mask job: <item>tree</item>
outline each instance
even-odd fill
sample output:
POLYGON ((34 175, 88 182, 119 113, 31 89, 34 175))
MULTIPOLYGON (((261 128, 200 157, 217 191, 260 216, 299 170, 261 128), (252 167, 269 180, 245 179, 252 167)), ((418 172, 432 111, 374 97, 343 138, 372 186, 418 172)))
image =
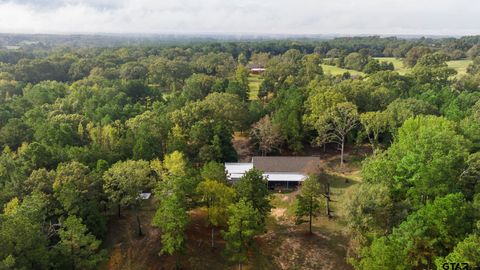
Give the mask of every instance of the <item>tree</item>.
POLYGON ((463 239, 472 229, 472 208, 466 203, 462 194, 458 193, 456 194, 450 194, 444 197, 440 197, 411 214, 406 220, 393 230, 392 234, 374 239, 371 246, 362 250, 361 259, 358 265, 357 269, 432 269, 434 262, 434 258, 447 255, 448 251, 454 248, 455 244, 463 239))
POLYGON ((103 236, 106 231, 106 223, 105 218, 101 213, 99 207, 99 203, 102 190, 101 181, 95 174, 91 173, 88 167, 76 161, 60 164, 57 168, 53 189, 55 198, 59 201, 63 209, 67 215, 74 215, 80 217, 88 228, 95 236, 99 237, 103 236))
POLYGON ((321 208, 320 200, 319 200, 322 195, 321 186, 316 175, 311 175, 302 183, 302 187, 300 193, 296 196, 297 200, 297 206, 295 211, 296 221, 297 225, 306 222, 303 218, 308 215, 309 230, 310 234, 312 233, 312 218, 320 214, 321 208))
POLYGON ((197 185, 197 191, 202 198, 202 202, 206 203, 208 210, 208 215, 207 219, 211 226, 211 243, 212 249, 214 246, 214 228, 225 223, 227 219, 227 208, 233 201, 236 194, 234 189, 225 185, 224 183, 213 180, 206 180, 197 185))
POLYGON ((405 200, 414 207, 418 207, 438 196, 442 196, 461 189, 458 180, 468 155, 469 142, 461 135, 457 133, 454 123, 441 117, 429 116, 419 116, 407 120, 399 130, 397 139, 386 152, 374 156, 366 161, 362 169, 363 180, 372 183, 385 183, 396 196, 395 200, 405 200))
POLYGON ((304 135, 302 121, 302 116, 304 112, 303 108, 304 96, 302 89, 292 87, 288 89, 280 89, 272 103, 275 109, 272 118, 273 125, 277 125, 279 127, 281 136, 286 143, 289 149, 297 153, 303 149, 303 141, 304 135))
POLYGON ((451 253, 444 258, 436 258, 435 262, 437 269, 441 269, 446 264, 452 264, 456 265, 459 263, 463 264, 467 263, 469 269, 474 269, 480 267, 480 236, 476 234, 471 234, 466 238, 457 244, 451 253))
POLYGON ((2 246, 0 249, 0 266, 5 266, 5 269, 44 269, 48 268, 49 261, 48 240, 42 230, 42 224, 46 211, 47 199, 40 193, 34 193, 28 196, 21 203, 16 197, 4 206, 3 212, 0 216, 0 242, 2 246))
MULTIPOLYGON (((151 189, 155 184, 151 175, 151 171, 150 164, 146 161, 142 160, 138 161, 129 160, 124 162, 120 161, 116 163, 109 169, 103 175, 104 182, 103 187, 110 201, 118 205, 118 214, 120 217, 120 212, 121 206, 134 206, 138 211, 140 200, 139 195, 144 191, 151 189)), ((138 234, 142 235, 140 220, 137 212, 138 234)))
POLYGON ((101 249, 100 248, 101 241, 97 240, 94 235, 88 232, 87 227, 82 223, 82 219, 75 216, 69 216, 63 223, 58 233, 60 240, 54 248, 58 255, 57 262, 60 262, 61 267, 67 267, 68 264, 71 269, 93 269, 97 268, 98 264, 106 258, 106 251, 101 249))
POLYGON ((338 144, 341 152, 340 161, 342 167, 344 163, 344 154, 345 142, 348 134, 357 126, 358 122, 358 114, 357 109, 355 105, 349 102, 344 102, 338 104, 330 109, 327 115, 326 119, 319 123, 317 123, 317 131, 319 131, 319 134, 324 134, 326 142, 333 142, 338 144))
POLYGON ((429 48, 425 47, 412 47, 407 53, 404 60, 404 64, 408 67, 412 67, 416 65, 417 61, 424 55, 430 53, 431 51, 429 48))
POLYGON ((418 84, 427 84, 434 87, 432 90, 440 89, 447 84, 449 77, 455 75, 457 72, 446 64, 447 56, 440 53, 435 53, 431 54, 426 54, 421 57, 413 68, 412 73, 413 77, 418 84))
POLYGON ((261 230, 262 216, 253 206, 251 202, 249 202, 242 198, 239 202, 228 207, 228 211, 230 215, 228 222, 228 230, 222 233, 226 242, 226 252, 229 256, 229 259, 239 264, 239 268, 242 269, 242 264, 248 259, 248 251, 252 244, 254 238, 261 230))
POLYGON ((0 145, 5 146, 3 145, 8 145, 11 149, 16 149, 24 142, 28 142, 31 140, 33 133, 31 129, 25 122, 20 119, 16 118, 12 118, 8 120, 7 124, 3 126, 0 130, 0 145))
POLYGON ((268 115, 261 119, 256 123, 252 126, 251 135, 257 145, 263 156, 272 151, 278 149, 283 140, 283 139, 280 133, 280 127, 272 122, 268 115))
POLYGON ((303 121, 308 128, 316 130, 318 135, 315 139, 315 143, 318 145, 324 145, 330 141, 328 134, 328 129, 326 129, 326 122, 328 121, 330 109, 338 104, 346 101, 345 96, 337 91, 330 87, 321 87, 312 89, 310 95, 309 95, 305 104, 306 112, 303 117, 303 121))
POLYGON ((161 200, 166 197, 176 194, 177 201, 178 199, 184 208, 188 209, 195 205, 195 199, 197 198, 196 189, 199 182, 199 178, 196 171, 192 169, 191 165, 189 165, 185 157, 181 152, 176 151, 166 155, 161 167, 161 169, 157 168, 155 170, 161 177, 162 181, 158 181, 154 190, 155 196, 161 200))
POLYGON ((362 245, 368 243, 369 237, 377 235, 382 236, 391 232, 391 228, 405 218, 406 212, 401 208, 402 204, 397 204, 392 200, 392 196, 386 184, 380 183, 373 184, 367 183, 361 183, 357 189, 351 193, 346 203, 346 218, 349 230, 351 234, 351 246, 354 250, 358 251, 362 245))
MULTIPOLYGON (((160 252, 160 255, 165 253, 170 255, 183 252, 185 247, 185 229, 189 221, 189 216, 187 210, 178 196, 174 192, 172 194, 161 199, 159 206, 152 221, 152 225, 160 228, 162 234, 161 236, 162 248, 160 252)), ((176 259, 176 264, 178 269, 179 262, 177 254, 176 259)))
POLYGON ((368 62, 368 58, 365 56, 359 53, 354 52, 349 54, 345 57, 344 64, 346 69, 351 69, 359 71, 362 71, 364 67, 368 62))
POLYGON ((211 91, 214 81, 214 77, 203 74, 193 74, 186 80, 182 91, 182 95, 188 100, 192 101, 205 98, 211 91))
POLYGON ((367 112, 360 115, 360 122, 362 125, 373 149, 377 147, 379 140, 379 135, 387 130, 388 126, 388 121, 387 116, 385 112, 367 112))
POLYGON ((476 152, 469 155, 465 163, 466 167, 460 174, 459 183, 461 187, 462 191, 465 195, 467 199, 472 200, 476 194, 480 194, 480 152, 476 152))
POLYGON ((264 221, 271 209, 269 198, 268 181, 262 174, 262 172, 256 169, 251 169, 245 173, 245 175, 240 178, 239 182, 235 185, 239 198, 243 198, 247 202, 251 203, 252 207, 260 214, 262 222, 264 221))
POLYGON ((203 180, 214 180, 220 183, 226 183, 227 181, 227 177, 224 164, 212 161, 211 161, 203 165, 200 173, 203 180))

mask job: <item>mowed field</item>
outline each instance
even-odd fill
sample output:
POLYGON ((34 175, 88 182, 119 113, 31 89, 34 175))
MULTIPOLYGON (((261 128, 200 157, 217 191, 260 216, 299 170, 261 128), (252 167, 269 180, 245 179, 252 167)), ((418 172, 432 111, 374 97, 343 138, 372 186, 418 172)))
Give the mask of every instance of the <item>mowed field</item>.
POLYGON ((335 66, 328 65, 326 64, 321 64, 322 68, 325 74, 329 74, 334 76, 341 75, 347 72, 354 76, 361 76, 365 75, 365 73, 354 70, 346 69, 335 66))
MULTIPOLYGON (((329 74, 336 76, 337 75, 341 75, 346 72, 348 72, 354 76, 360 76, 365 75, 365 73, 354 70, 347 69, 329 65, 323 63, 322 66, 324 73, 329 74)), ((391 57, 376 57, 374 58, 382 62, 392 62, 394 66, 395 71, 396 71, 402 75, 404 75, 411 71, 411 68, 405 67, 402 59, 391 57)), ((457 60, 447 61, 447 65, 457 71, 456 77, 460 76, 465 75, 468 67, 472 62, 472 60, 464 59, 462 60, 457 60)))
POLYGON ((394 66, 395 71, 399 72, 402 75, 406 74, 408 70, 409 69, 405 67, 402 59, 391 57, 374 57, 381 62, 392 62, 394 66))
MULTIPOLYGON (((460 76, 465 75, 468 67, 472 62, 472 60, 464 59, 462 60, 457 60, 447 61, 447 66, 457 71, 457 77, 460 76)), ((410 68, 405 67, 403 63, 403 59, 400 59, 392 57, 376 57, 377 60, 385 62, 392 62, 396 71, 403 75, 409 72, 410 68)))
POLYGON ((249 100, 257 100, 258 98, 258 94, 260 87, 261 84, 263 80, 260 74, 250 74, 248 78, 249 88, 249 100))
POLYGON ((468 67, 472 62, 472 60, 455 60, 451 61, 448 61, 447 64, 449 67, 455 69, 457 72, 457 76, 464 75, 465 75, 468 67))

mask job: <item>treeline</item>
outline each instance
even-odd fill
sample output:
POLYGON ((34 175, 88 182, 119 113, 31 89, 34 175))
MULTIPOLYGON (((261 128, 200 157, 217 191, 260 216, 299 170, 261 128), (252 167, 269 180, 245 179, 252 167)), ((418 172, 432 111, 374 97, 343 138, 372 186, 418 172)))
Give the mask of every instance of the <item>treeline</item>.
MULTIPOLYGON (((459 256, 472 264, 478 257, 462 250, 478 243, 478 196, 480 131, 480 58, 476 57, 466 76, 452 80, 455 71, 447 67, 445 53, 436 49, 422 50, 409 74, 404 76, 390 70, 375 70, 365 77, 324 75, 321 66, 327 56, 315 49, 291 48, 296 43, 275 42, 194 44, 188 47, 63 48, 29 52, 35 56, 0 62, 0 141, 2 148, 0 159, 0 234, 0 267, 8 269, 93 269, 106 257, 100 246, 105 236, 107 220, 122 214, 123 209, 139 210, 141 192, 152 192, 159 206, 153 223, 162 231, 162 253, 181 255, 186 243, 184 232, 189 220, 188 211, 199 206, 207 206, 213 235, 216 228, 223 227, 228 257, 238 264, 245 261, 254 236, 263 232, 265 218, 269 211, 268 192, 260 171, 251 171, 239 184, 232 187, 226 182, 222 162, 237 160, 237 154, 231 142, 235 131, 249 132, 255 151, 263 155, 284 152, 301 154, 306 146, 338 146, 342 164, 345 145, 369 143, 376 152, 363 166, 364 182, 352 198, 349 214, 349 224, 353 238, 350 256, 358 269, 379 268, 427 268, 459 256), (251 98, 248 66, 265 66, 258 97, 251 98), (233 50, 246 45, 247 51, 233 50)), ((436 41, 421 40, 416 43, 442 42, 442 47, 460 48, 466 53, 479 47, 475 38, 436 41)), ((364 43, 381 47, 389 39, 392 43, 412 42, 395 39, 354 38, 343 41, 351 48, 364 43)), ((314 180, 301 198, 317 198, 314 180)), ((298 217, 308 216, 314 209, 298 210, 298 217)), ((138 218, 138 233, 142 234, 142 221, 138 218)))

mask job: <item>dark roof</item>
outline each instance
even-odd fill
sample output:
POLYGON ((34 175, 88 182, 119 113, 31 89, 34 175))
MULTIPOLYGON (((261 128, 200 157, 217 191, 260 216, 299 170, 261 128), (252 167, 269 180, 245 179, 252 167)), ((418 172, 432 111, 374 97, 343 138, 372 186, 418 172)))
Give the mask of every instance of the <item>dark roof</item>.
POLYGON ((320 157, 304 156, 272 156, 268 157, 258 156, 254 156, 252 159, 253 166, 257 169, 266 172, 292 172, 303 173, 307 174, 314 173, 318 171, 320 167, 320 157))

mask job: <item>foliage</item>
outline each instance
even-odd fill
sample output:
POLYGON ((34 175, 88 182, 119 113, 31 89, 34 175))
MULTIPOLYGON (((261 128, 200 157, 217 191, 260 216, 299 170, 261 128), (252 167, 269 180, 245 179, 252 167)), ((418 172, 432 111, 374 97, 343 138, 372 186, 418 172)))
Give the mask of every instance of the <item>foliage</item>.
POLYGON ((309 228, 310 233, 312 233, 312 219, 316 216, 320 214, 321 208, 320 199, 322 195, 322 189, 320 183, 316 175, 311 175, 302 183, 302 187, 300 193, 296 197, 298 201, 297 206, 295 212, 296 219, 296 223, 299 224, 306 222, 303 218, 308 216, 309 228))
POLYGON ((231 205, 228 209, 230 216, 228 220, 228 230, 222 233, 226 242, 226 253, 231 261, 241 264, 247 260, 248 256, 248 252, 252 245, 254 237, 261 231, 261 223, 262 218, 260 213, 254 208, 252 204, 244 199, 242 199, 235 204, 231 205))
POLYGON ((54 247, 57 254, 57 263, 59 268, 69 267, 73 269, 95 269, 99 262, 104 261, 106 254, 105 250, 100 250, 100 245, 101 241, 97 240, 92 234, 88 232, 86 226, 82 224, 82 219, 70 215, 63 223, 58 233, 60 239, 59 243, 54 247))
POLYGON ((175 193, 171 195, 163 198, 158 208, 152 221, 153 225, 160 228, 162 235, 161 237, 162 241, 162 247, 160 254, 166 253, 171 255, 177 252, 183 252, 185 247, 185 235, 184 231, 189 221, 189 216, 181 201, 175 193))
POLYGON ((252 207, 258 212, 260 216, 263 222, 270 211, 271 207, 269 200, 269 196, 268 183, 267 179, 262 175, 262 172, 256 169, 251 169, 244 174, 236 184, 235 188, 240 199, 244 199, 246 202, 251 203, 252 207))
POLYGON ((358 269, 382 269, 384 268, 397 269, 427 268, 434 265, 434 258, 438 256, 443 256, 454 247, 456 242, 462 240, 468 232, 472 230, 472 225, 469 221, 471 216, 471 209, 461 194, 451 194, 437 199, 421 208, 416 212, 409 216, 406 220, 393 230, 392 234, 387 237, 376 238, 373 242, 371 246, 362 250, 362 258, 358 265, 358 269))

